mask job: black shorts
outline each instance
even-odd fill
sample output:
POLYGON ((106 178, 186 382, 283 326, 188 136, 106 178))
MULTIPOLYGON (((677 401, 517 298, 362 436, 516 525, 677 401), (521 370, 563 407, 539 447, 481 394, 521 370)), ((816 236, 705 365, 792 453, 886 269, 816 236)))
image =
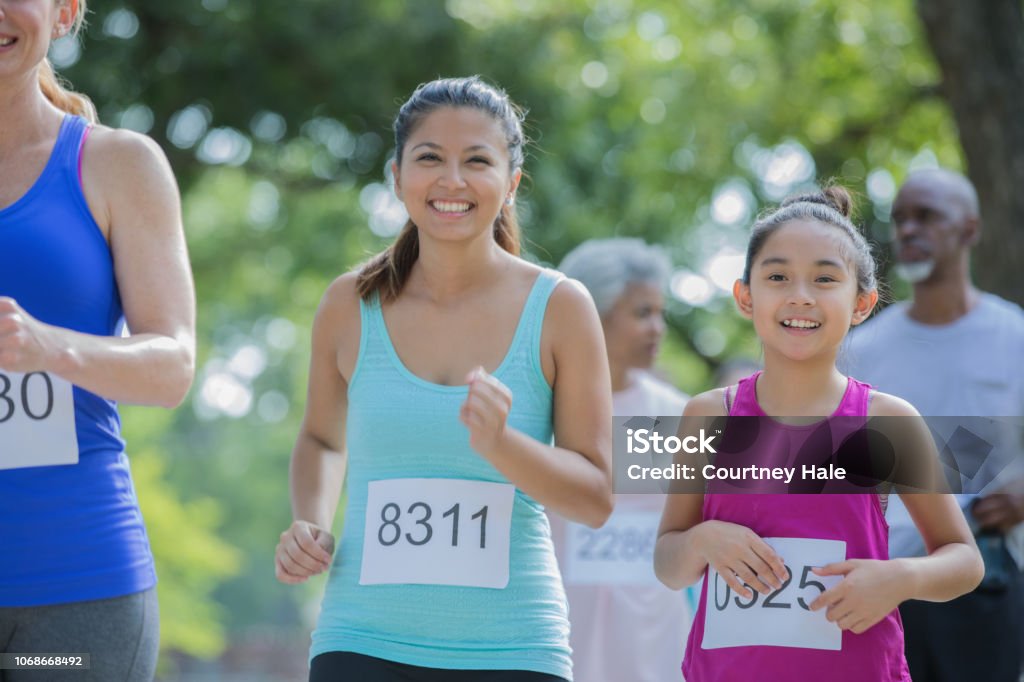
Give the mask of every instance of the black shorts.
POLYGON ((430 668, 409 665, 349 652, 328 652, 317 656, 311 661, 309 682, 567 682, 564 678, 549 674, 530 671, 512 670, 461 670, 430 668))

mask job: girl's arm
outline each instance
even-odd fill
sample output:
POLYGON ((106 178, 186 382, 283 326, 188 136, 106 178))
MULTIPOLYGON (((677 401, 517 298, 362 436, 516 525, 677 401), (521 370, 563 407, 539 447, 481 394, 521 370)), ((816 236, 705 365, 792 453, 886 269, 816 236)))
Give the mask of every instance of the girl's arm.
POLYGON ((597 528, 605 522, 612 511, 611 458, 611 386, 604 339, 598 315, 590 296, 579 284, 570 280, 559 284, 550 297, 543 324, 542 355, 548 347, 553 360, 553 378, 554 446, 539 442, 505 424, 513 397, 506 387, 481 369, 474 370, 467 379, 471 389, 459 416, 469 429, 471 446, 490 462, 518 488, 554 512, 567 518, 597 528))
MULTIPOLYGON (((844 580, 818 597, 811 605, 812 610, 827 607, 827 618, 843 628, 859 634, 878 622, 905 600, 947 601, 973 590, 983 579, 984 566, 975 542, 962 512, 951 495, 932 492, 900 494, 902 499, 924 540, 929 553, 926 557, 902 558, 883 561, 856 559, 835 563, 813 571, 819 575, 844 575, 844 580)), ((935 446, 928 428, 916 410, 908 403, 891 395, 876 393, 873 398, 870 416, 899 417, 896 438, 922 460, 916 470, 930 472, 925 482, 927 490, 939 490, 942 482, 935 446)))
MULTIPOLYGON (((746 599, 753 596, 745 583, 765 595, 780 587, 788 574, 781 559, 756 533, 742 525, 716 520, 702 521, 703 493, 668 493, 657 536, 654 559, 654 569, 659 580, 669 588, 678 590, 697 582, 704 574, 709 564, 719 572, 730 587, 746 599)), ((697 395, 687 403, 677 436, 681 439, 698 433, 701 426, 707 423, 706 418, 724 415, 724 389, 717 389, 697 395)))
POLYGON ((110 248, 123 309, 132 336, 126 338, 86 334, 47 324, 33 318, 12 298, 0 298, 0 369, 25 373, 40 371, 51 372, 86 390, 115 401, 175 407, 184 400, 194 377, 195 347, 195 297, 183 231, 177 184, 163 152, 150 138, 128 131, 97 128, 91 133, 83 152, 83 186, 89 208, 110 248))
POLYGON ((347 382, 339 370, 339 357, 351 350, 344 345, 360 338, 358 302, 354 287, 354 274, 348 274, 335 281, 323 297, 314 321, 306 409, 293 452, 290 470, 290 483, 293 523, 281 536, 275 555, 275 570, 278 580, 287 583, 298 583, 328 568, 334 551, 334 539, 331 529, 344 479, 346 460, 344 435, 347 406, 347 382))

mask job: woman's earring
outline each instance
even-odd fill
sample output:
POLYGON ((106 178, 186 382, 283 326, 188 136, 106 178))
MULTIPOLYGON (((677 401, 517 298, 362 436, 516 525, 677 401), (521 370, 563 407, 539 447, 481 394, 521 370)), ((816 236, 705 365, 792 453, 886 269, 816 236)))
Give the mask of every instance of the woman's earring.
POLYGON ((514 199, 513 195, 510 195, 506 197, 505 202, 506 205, 511 206, 513 203, 514 199))

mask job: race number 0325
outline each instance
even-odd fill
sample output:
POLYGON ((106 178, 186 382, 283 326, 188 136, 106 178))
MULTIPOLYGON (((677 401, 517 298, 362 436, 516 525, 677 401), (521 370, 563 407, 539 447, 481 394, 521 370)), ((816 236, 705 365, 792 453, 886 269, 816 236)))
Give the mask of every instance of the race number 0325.
POLYGON ((718 572, 709 567, 706 580, 706 595, 704 633, 701 646, 705 649, 745 646, 779 646, 839 651, 842 646, 842 632, 836 624, 828 621, 825 610, 810 612, 809 605, 819 595, 842 580, 841 576, 818 576, 811 572, 812 568, 844 560, 846 556, 846 542, 838 540, 807 538, 769 538, 764 539, 784 561, 789 577, 780 588, 767 595, 762 595, 756 591, 748 599, 735 594, 718 572))

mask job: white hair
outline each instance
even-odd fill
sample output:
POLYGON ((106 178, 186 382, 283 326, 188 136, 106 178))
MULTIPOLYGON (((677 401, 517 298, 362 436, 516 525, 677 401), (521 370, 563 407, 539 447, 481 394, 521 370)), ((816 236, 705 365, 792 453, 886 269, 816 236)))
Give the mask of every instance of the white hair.
POLYGON ((622 295, 631 283, 652 284, 662 289, 667 287, 672 268, 669 258, 660 247, 649 245, 639 238, 610 238, 585 241, 570 252, 562 261, 559 268, 565 275, 581 282, 589 291, 600 314, 605 315, 622 295))

